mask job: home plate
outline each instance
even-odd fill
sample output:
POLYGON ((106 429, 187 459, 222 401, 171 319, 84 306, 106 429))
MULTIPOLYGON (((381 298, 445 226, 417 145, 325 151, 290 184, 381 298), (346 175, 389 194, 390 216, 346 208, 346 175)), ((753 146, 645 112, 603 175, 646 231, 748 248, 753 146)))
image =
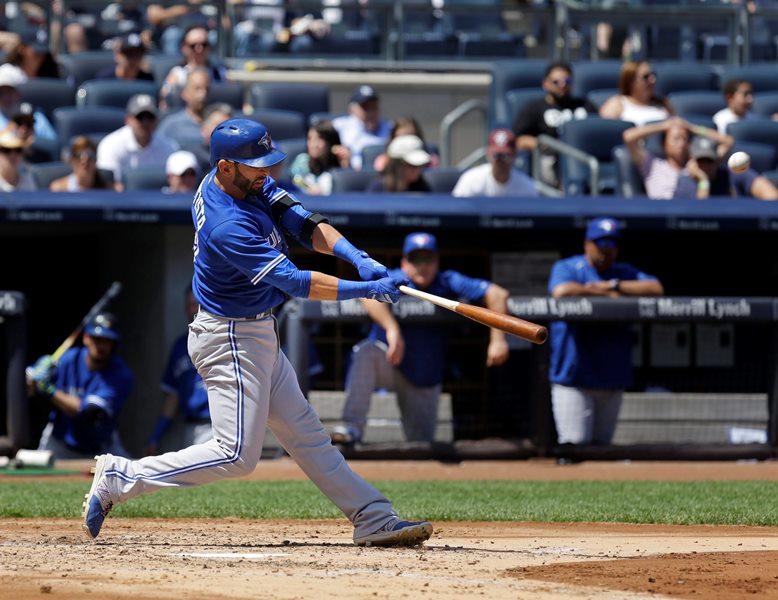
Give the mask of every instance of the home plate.
POLYGON ((180 556, 213 559, 219 559, 223 558, 228 559, 263 559, 271 557, 281 557, 287 555, 284 553, 176 553, 175 556, 180 556))

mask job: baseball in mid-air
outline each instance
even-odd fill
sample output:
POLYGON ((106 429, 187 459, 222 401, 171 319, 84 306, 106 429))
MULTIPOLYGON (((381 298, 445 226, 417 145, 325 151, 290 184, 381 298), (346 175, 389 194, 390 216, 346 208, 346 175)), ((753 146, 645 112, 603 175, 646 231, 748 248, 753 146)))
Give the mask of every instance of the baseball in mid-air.
POLYGON ((750 165, 750 156, 745 152, 741 151, 737 151, 730 156, 727 162, 728 167, 732 172, 739 173, 746 171, 750 165))

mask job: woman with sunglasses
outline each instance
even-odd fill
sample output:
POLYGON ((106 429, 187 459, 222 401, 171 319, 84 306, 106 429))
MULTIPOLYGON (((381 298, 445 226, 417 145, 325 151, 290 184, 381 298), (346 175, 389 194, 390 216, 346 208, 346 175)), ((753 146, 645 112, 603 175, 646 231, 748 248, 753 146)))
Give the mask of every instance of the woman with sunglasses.
POLYGON ((655 94, 656 74, 647 61, 627 61, 621 68, 618 85, 619 93, 606 100, 601 107, 599 113, 602 118, 618 119, 632 122, 637 126, 641 126, 651 122, 664 120, 676 113, 668 100, 655 94))
POLYGON ((36 190, 37 186, 31 174, 22 163, 25 142, 9 129, 0 132, 0 191, 4 192, 36 190))
POLYGON ((70 174, 57 179, 51 182, 49 189, 55 192, 77 192, 92 189, 112 189, 98 170, 96 164, 96 143, 84 136, 79 136, 72 143, 70 149, 70 165, 73 170, 70 174))

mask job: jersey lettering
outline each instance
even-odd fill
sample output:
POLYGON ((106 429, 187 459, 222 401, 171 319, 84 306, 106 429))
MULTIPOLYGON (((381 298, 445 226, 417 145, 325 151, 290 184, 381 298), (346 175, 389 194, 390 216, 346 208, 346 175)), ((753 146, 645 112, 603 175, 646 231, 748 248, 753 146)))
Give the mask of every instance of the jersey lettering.
POLYGON ((199 253, 199 244, 198 233, 204 224, 206 219, 205 215, 204 202, 201 190, 202 182, 196 193, 193 201, 194 209, 196 217, 194 238, 193 245, 193 263, 199 253))

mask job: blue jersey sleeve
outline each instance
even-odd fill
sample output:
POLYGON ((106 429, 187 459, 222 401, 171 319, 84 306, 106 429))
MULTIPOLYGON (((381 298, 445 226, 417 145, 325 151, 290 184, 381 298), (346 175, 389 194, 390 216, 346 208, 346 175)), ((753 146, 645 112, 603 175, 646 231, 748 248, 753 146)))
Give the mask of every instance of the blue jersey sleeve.
POLYGON ((461 297, 466 299, 470 302, 478 302, 482 301, 491 283, 483 279, 469 277, 453 270, 447 270, 440 274, 441 280, 453 293, 457 297, 461 297))
POLYGON ((114 419, 117 417, 124 403, 129 396, 134 382, 133 376, 128 372, 113 369, 106 372, 97 373, 91 383, 89 388, 81 399, 79 411, 82 412, 90 408, 98 408, 114 419))
POLYGON ((553 265, 549 279, 548 286, 548 293, 552 294, 555 287, 560 284, 572 281, 579 281, 573 263, 567 260, 560 260, 553 265))

